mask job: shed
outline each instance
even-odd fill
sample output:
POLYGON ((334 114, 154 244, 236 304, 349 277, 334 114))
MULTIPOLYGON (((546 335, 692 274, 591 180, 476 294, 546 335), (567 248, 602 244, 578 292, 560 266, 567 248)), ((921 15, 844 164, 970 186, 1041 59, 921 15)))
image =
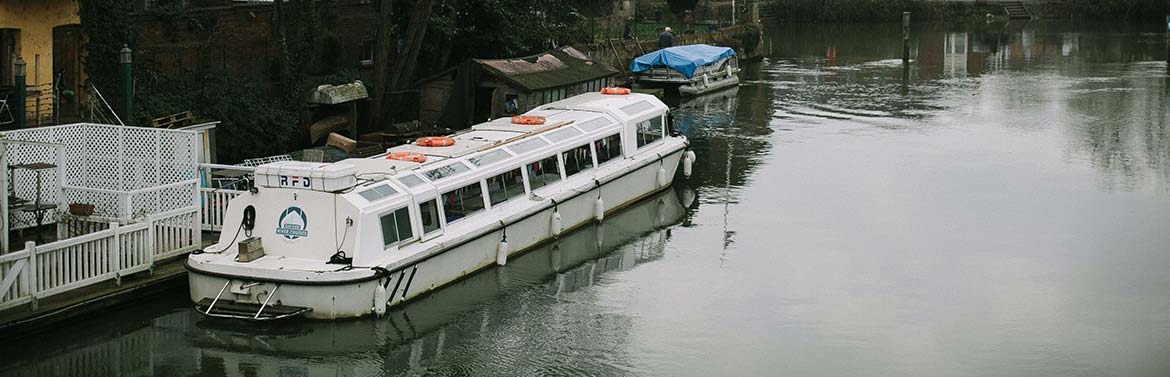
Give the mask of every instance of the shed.
POLYGON ((572 47, 565 47, 526 57, 501 59, 474 59, 463 64, 423 79, 420 83, 420 124, 456 129, 466 128, 472 124, 495 118, 520 114, 540 105, 587 92, 597 91, 604 87, 614 85, 616 76, 621 72, 600 62, 593 61, 572 47))

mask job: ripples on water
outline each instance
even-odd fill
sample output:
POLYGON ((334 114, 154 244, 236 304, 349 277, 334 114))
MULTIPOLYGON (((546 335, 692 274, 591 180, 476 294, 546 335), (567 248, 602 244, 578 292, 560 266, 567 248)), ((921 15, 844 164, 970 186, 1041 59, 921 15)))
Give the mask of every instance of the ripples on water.
POLYGON ((1028 27, 927 25, 914 33, 911 75, 903 81, 899 25, 798 25, 769 31, 764 61, 746 65, 741 87, 673 104, 677 129, 690 137, 699 156, 694 177, 666 193, 512 261, 503 269, 490 269, 376 319, 333 322, 294 322, 257 325, 208 320, 191 311, 184 292, 67 326, 18 346, 6 344, 0 364, 1 375, 51 375, 348 376, 389 375, 1166 375, 1170 370, 1169 240, 1164 235, 1170 224, 1170 81, 1159 34, 1123 27, 1032 23, 1028 27))

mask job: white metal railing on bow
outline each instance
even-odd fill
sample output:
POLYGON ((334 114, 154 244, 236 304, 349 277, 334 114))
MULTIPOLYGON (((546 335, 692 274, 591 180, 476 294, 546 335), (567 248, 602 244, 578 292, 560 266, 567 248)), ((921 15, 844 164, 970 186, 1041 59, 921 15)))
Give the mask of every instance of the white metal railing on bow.
POLYGON ((203 231, 222 231, 224 216, 230 199, 244 192, 246 184, 243 184, 245 178, 250 178, 257 168, 249 166, 213 164, 211 163, 199 163, 200 176, 206 183, 211 184, 215 187, 200 187, 201 222, 203 231))
POLYGON ((202 229, 206 231, 222 231, 224 216, 227 210, 228 203, 230 199, 245 192, 240 190, 215 189, 209 188, 201 188, 201 221, 202 229))
POLYGON ((184 254, 200 247, 199 208, 187 207, 148 216, 144 221, 127 225, 111 222, 108 229, 42 245, 27 241, 23 250, 0 255, 0 311, 31 302, 34 310, 38 299, 112 279, 120 284, 122 276, 152 269, 156 261, 184 254))

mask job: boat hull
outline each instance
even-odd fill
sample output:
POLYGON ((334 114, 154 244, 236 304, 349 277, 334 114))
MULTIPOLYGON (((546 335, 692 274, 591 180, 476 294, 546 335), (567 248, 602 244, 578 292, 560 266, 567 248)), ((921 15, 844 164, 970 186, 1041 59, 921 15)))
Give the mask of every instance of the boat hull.
MULTIPOLYGON (((575 191, 574 195, 545 208, 407 265, 398 266, 392 270, 371 271, 368 278, 330 282, 327 275, 314 282, 266 281, 262 278, 247 276, 230 276, 202 271, 189 265, 190 296, 193 302, 218 299, 238 305, 252 305, 259 312, 266 306, 311 308, 302 316, 315 319, 336 319, 358 317, 380 312, 379 306, 393 307, 457 281, 497 263, 497 247, 506 234, 510 246, 509 257, 523 253, 564 233, 595 220, 594 206, 598 197, 602 198, 606 213, 614 212, 669 187, 684 152, 685 143, 677 143, 653 159, 648 159, 639 167, 614 177, 606 177, 600 186, 584 191, 575 191), (564 228, 559 232, 554 231, 551 219, 558 212, 564 228), (666 184, 659 184, 659 169, 665 170, 666 184)), ((261 312, 256 319, 265 319, 261 312)))

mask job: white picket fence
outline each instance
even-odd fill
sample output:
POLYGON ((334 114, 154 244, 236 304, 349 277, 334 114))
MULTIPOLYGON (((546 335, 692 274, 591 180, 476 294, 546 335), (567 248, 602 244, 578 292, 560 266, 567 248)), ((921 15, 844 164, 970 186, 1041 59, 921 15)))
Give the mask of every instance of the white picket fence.
POLYGON ((0 311, 28 303, 35 307, 38 299, 113 279, 119 284, 122 276, 152 269, 156 261, 181 255, 200 247, 201 239, 199 223, 200 209, 192 206, 149 216, 144 221, 127 225, 112 222, 107 229, 84 235, 41 245, 28 241, 23 249, 0 256, 0 311))

